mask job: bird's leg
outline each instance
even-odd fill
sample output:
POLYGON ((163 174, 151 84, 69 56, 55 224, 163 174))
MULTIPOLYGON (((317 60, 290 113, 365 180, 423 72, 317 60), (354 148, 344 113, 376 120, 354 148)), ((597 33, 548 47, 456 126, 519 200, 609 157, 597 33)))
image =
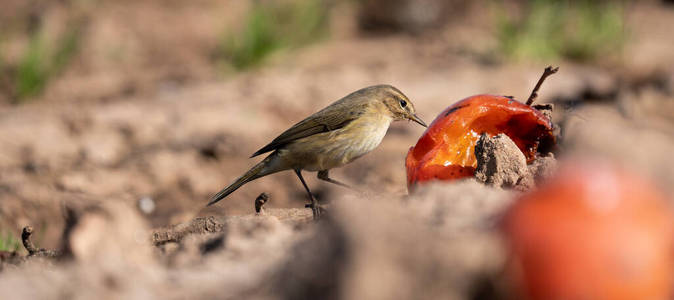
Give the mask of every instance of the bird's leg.
POLYGON ((320 216, 321 212, 317 201, 315 197, 314 197, 301 174, 301 170, 299 169, 295 169, 294 171, 300 180, 308 194, 311 202, 310 206, 312 209, 313 217, 316 221, 320 216))
POLYGON ((321 170, 323 171, 319 171, 317 177, 321 180, 338 185, 344 187, 355 190, 357 190, 348 185, 338 181, 330 178, 329 175, 329 170, 321 170))

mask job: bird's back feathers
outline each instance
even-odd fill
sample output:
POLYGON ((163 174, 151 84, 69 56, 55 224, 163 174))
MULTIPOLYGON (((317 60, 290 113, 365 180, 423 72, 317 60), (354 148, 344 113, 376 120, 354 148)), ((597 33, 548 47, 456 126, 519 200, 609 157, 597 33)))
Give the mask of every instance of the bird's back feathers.
POLYGON ((251 157, 254 157, 264 153, 276 150, 296 140, 320 133, 327 132, 342 128, 361 115, 366 110, 368 103, 368 97, 361 91, 357 91, 335 102, 294 125, 277 137, 271 142, 254 153, 251 157))

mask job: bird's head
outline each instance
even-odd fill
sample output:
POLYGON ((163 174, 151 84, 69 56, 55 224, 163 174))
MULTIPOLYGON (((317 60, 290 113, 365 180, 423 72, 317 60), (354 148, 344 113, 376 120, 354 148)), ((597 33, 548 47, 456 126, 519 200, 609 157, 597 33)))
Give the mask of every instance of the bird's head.
POLYGON ((376 95, 376 99, 382 102, 386 108, 387 111, 394 120, 411 120, 425 127, 427 127, 426 123, 419 118, 416 114, 415 108, 412 102, 398 89, 390 85, 379 85, 371 87, 376 95))

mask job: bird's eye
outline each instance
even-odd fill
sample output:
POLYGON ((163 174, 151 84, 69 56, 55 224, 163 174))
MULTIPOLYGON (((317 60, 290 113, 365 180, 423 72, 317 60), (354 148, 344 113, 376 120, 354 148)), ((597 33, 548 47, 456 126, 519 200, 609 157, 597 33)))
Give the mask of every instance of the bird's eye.
POLYGON ((405 108, 407 106, 407 102, 404 100, 400 100, 400 104, 402 108, 405 108))

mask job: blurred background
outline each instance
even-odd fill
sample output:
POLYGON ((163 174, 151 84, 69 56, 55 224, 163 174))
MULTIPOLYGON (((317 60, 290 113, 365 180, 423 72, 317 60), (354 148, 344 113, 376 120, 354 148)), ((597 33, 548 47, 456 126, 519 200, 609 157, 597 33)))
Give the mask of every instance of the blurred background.
MULTIPOLYGON (((421 117, 428 123, 447 106, 463 98, 480 93, 511 95, 523 102, 546 65, 559 65, 561 70, 544 84, 538 101, 556 104, 555 120, 563 132, 576 132, 572 137, 562 136, 562 148, 571 151, 596 151, 653 177, 671 195, 674 177, 671 158, 674 112, 674 4, 670 1, 597 1, 325 0, 231 1, 226 0, 116 0, 2 0, 0 15, 0 238, 7 249, 18 248, 17 232, 29 223, 36 228, 35 240, 43 247, 58 247, 63 224, 63 201, 120 201, 133 205, 153 227, 186 221, 196 216, 251 213, 255 197, 263 191, 272 194, 271 207, 302 207, 306 195, 294 175, 282 173, 252 182, 212 208, 203 208, 209 197, 257 162, 248 156, 295 122, 351 92, 368 85, 386 83, 396 86, 414 101, 421 117)), ((401 195, 406 193, 404 157, 424 128, 403 122, 394 125, 378 150, 333 173, 335 178, 372 190, 401 195)), ((308 182, 319 195, 334 189, 312 178, 308 182)))

